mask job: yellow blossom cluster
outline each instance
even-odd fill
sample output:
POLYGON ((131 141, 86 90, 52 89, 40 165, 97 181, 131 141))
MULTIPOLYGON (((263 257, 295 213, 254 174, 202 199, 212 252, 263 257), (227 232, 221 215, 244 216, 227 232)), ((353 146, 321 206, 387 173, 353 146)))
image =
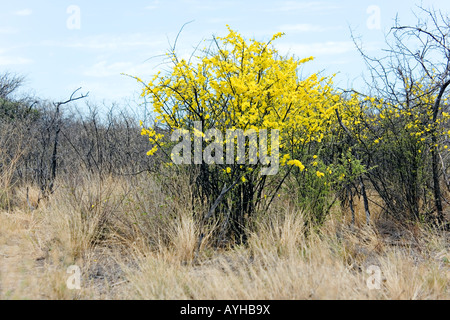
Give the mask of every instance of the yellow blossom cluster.
MULTIPOLYGON (((226 37, 218 37, 213 40, 213 49, 203 51, 204 55, 190 61, 180 60, 173 52, 168 54, 173 63, 171 70, 166 76, 159 73, 143 88, 142 96, 149 97, 155 113, 157 125, 172 130, 181 128, 192 130, 194 121, 200 121, 204 129, 213 128, 223 131, 229 129, 240 129, 245 130, 276 129, 280 130, 281 165, 294 165, 302 171, 306 168, 300 161, 300 156, 307 143, 319 143, 339 125, 336 119, 336 110, 340 110, 346 123, 350 123, 355 111, 343 104, 340 97, 333 88, 332 78, 322 77, 315 73, 303 79, 298 76, 300 66, 314 59, 311 57, 299 60, 292 57, 282 57, 271 43, 281 37, 282 33, 275 34, 268 42, 260 42, 252 39, 248 42, 239 34, 228 27, 229 33, 226 37)), ((155 144, 163 138, 152 129, 143 128, 142 134, 149 136, 151 144, 155 144)), ((157 150, 154 148, 148 153, 152 154, 157 150)))

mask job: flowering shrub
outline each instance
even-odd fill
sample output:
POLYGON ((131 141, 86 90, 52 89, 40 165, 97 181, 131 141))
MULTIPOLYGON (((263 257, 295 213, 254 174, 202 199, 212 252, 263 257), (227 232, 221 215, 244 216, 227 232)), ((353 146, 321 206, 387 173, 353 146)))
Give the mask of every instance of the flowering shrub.
POLYGON ((419 85, 409 88, 409 99, 405 105, 377 97, 369 97, 356 93, 349 95, 339 93, 333 86, 333 77, 323 77, 313 74, 305 78, 299 78, 299 68, 314 58, 297 59, 281 56, 272 44, 282 33, 275 34, 268 42, 260 42, 253 39, 246 40, 229 27, 229 35, 212 39, 210 47, 188 61, 179 58, 173 50, 168 55, 172 65, 167 73, 158 72, 149 83, 136 78, 144 86, 142 96, 151 99, 156 123, 151 127, 142 126, 142 135, 148 136, 152 148, 147 155, 152 155, 159 151, 165 155, 169 166, 173 164, 173 148, 179 137, 191 140, 195 148, 182 149, 188 163, 187 170, 196 186, 196 197, 206 202, 212 208, 207 214, 198 216, 201 223, 213 216, 222 225, 220 238, 233 238, 238 241, 245 240, 246 232, 255 213, 266 210, 283 188, 290 188, 297 203, 311 214, 311 221, 321 223, 340 195, 343 200, 341 191, 353 189, 364 197, 368 216, 368 201, 364 185, 368 181, 385 202, 382 207, 393 212, 396 204, 400 210, 418 208, 418 195, 405 190, 406 202, 398 198, 398 185, 404 183, 417 191, 422 178, 426 173, 427 151, 430 147, 431 135, 438 134, 439 121, 445 121, 449 115, 444 113, 440 120, 430 119, 435 92, 428 92, 419 85), (257 148, 251 138, 245 141, 245 159, 251 159, 251 152, 261 155, 265 151, 281 168, 273 175, 263 174, 268 162, 242 161, 243 154, 235 151, 234 136, 226 133, 237 129, 267 138, 267 149, 257 148), (214 161, 206 163, 196 160, 197 153, 209 155, 214 161), (231 151, 232 157, 225 159, 219 149, 231 151), (170 141, 169 136, 179 130, 183 132, 170 141))
MULTIPOLYGON (((280 166, 284 168, 276 176, 270 177, 260 175, 265 163, 241 165, 236 157, 234 164, 222 164, 219 160, 215 165, 196 164, 197 185, 202 189, 203 196, 211 203, 216 200, 224 186, 237 185, 229 194, 232 204, 224 204, 232 214, 231 220, 242 226, 246 225, 243 217, 249 218, 257 207, 264 208, 274 197, 281 184, 291 172, 302 172, 310 167, 311 173, 315 166, 306 163, 312 147, 316 148, 328 139, 332 132, 339 129, 335 111, 344 108, 339 96, 332 88, 332 79, 313 74, 301 80, 298 75, 299 67, 314 59, 310 57, 301 60, 281 56, 271 44, 284 34, 276 34, 266 43, 253 40, 247 41, 229 27, 229 34, 225 37, 219 37, 214 39, 210 48, 204 51, 192 61, 180 60, 174 52, 168 54, 173 64, 168 74, 157 73, 150 82, 146 83, 139 79, 144 85, 142 96, 149 97, 155 113, 155 127, 143 128, 142 134, 147 135, 153 146, 148 155, 155 153, 159 148, 166 151, 168 162, 171 144, 157 131, 163 129, 168 133, 178 129, 184 129, 194 132, 194 122, 200 122, 203 130, 214 128, 224 133, 230 129, 253 130, 258 134, 261 129, 270 130, 279 130, 280 166)), ((331 170, 316 171, 315 179, 324 180, 331 170)), ((203 140, 203 150, 208 146, 203 140)), ((218 142, 226 144, 226 140, 218 142)))
POLYGON ((439 115, 435 114, 435 104, 439 90, 433 89, 433 85, 422 78, 416 80, 404 79, 403 87, 398 96, 388 96, 384 99, 380 98, 366 97, 357 93, 347 100, 349 104, 360 105, 361 113, 355 117, 351 129, 354 140, 354 150, 368 170, 366 175, 372 187, 383 200, 382 207, 383 211, 401 219, 423 219, 435 210, 433 199, 432 152, 441 153, 447 149, 449 115, 443 107, 449 103, 445 97, 442 101, 443 106, 439 107, 439 115))

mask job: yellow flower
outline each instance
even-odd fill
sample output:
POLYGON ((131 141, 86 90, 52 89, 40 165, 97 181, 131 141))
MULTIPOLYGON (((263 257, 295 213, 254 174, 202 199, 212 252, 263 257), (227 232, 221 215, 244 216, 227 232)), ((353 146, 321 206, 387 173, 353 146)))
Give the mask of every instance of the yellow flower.
POLYGON ((298 160, 291 160, 288 162, 288 166, 289 165, 293 166, 291 165, 298 167, 302 172, 305 168, 305 166, 298 160))
POLYGON ((285 154, 281 160, 280 162, 283 167, 286 163, 286 162, 290 157, 290 155, 289 154, 285 154))
POLYGON ((317 177, 321 178, 325 176, 325 174, 319 171, 316 172, 317 177))
POLYGON ((155 154, 158 150, 158 147, 157 146, 153 147, 150 151, 147 152, 147 156, 151 156, 155 154))
POLYGON ((242 179, 241 179, 243 183, 247 182, 247 180, 243 175, 242 179))

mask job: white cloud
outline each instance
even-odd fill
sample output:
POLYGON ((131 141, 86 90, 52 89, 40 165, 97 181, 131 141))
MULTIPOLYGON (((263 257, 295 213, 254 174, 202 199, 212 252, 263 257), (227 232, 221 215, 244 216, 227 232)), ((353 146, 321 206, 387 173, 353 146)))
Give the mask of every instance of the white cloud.
POLYGON ((146 6, 145 9, 148 10, 154 10, 158 8, 159 8, 160 2, 161 1, 156 0, 154 1, 152 1, 152 3, 146 6))
POLYGON ((210 11, 218 11, 228 7, 235 6, 236 6, 236 3, 232 1, 224 0, 183 0, 181 1, 185 4, 190 8, 195 9, 195 11, 201 11, 199 10, 210 11))
POLYGON ((126 73, 126 71, 132 67, 132 64, 128 62, 117 62, 110 64, 106 61, 102 61, 97 63, 92 66, 87 68, 83 71, 83 75, 90 77, 103 77, 118 76, 122 73, 126 73))
MULTIPOLYGON (((0 66, 20 65, 23 65, 32 63, 33 61, 29 59, 21 57, 2 56, 0 56, 0 66)), ((1 50, 0 52, 1 54, 1 50)))
POLYGON ((332 55, 348 53, 356 50, 353 42, 349 41, 343 41, 337 42, 329 41, 331 42, 326 42, 303 44, 294 43, 292 44, 286 43, 282 43, 278 44, 277 48, 280 53, 289 54, 294 54, 300 58, 304 57, 324 55, 332 55))
POLYGON ((237 20, 233 18, 227 18, 213 17, 211 18, 207 18, 206 21, 207 23, 216 24, 223 24, 221 25, 230 24, 228 23, 232 22, 237 20))
POLYGON ((308 24, 289 24, 287 25, 280 25, 279 29, 284 32, 296 33, 317 32, 323 32, 333 30, 339 30, 343 29, 341 26, 337 27, 326 27, 318 25, 308 24))
POLYGON ((155 47, 166 43, 161 39, 157 39, 141 34, 129 34, 127 35, 120 35, 116 36, 112 35, 103 35, 91 36, 75 40, 70 40, 62 42, 48 41, 43 42, 42 45, 46 46, 50 46, 70 48, 92 49, 105 50, 109 50, 126 49, 134 47, 155 47))
POLYGON ((0 35, 5 35, 14 34, 18 33, 18 30, 14 28, 10 27, 0 27, 0 35))
POLYGON ((286 12, 299 11, 309 11, 307 12, 316 11, 314 12, 321 11, 326 11, 335 10, 341 7, 335 4, 337 3, 318 1, 301 2, 299 1, 282 1, 278 7, 278 5, 269 11, 282 11, 286 12))
POLYGON ((26 9, 20 10, 15 12, 14 14, 20 16, 28 16, 32 14, 32 10, 28 8, 26 9))
MULTIPOLYGON (((304 44, 296 43, 281 43, 277 45, 277 50, 282 54, 287 54, 294 55, 300 58, 308 57, 313 56, 317 57, 320 56, 324 56, 337 55, 349 53, 358 53, 354 43, 351 41, 329 41, 327 42, 320 42, 304 44)), ((365 43, 364 51, 371 52, 378 50, 382 43, 375 41, 365 43)))
POLYGON ((84 76, 99 78, 110 77, 114 77, 123 76, 120 74, 125 74, 133 76, 143 76, 148 75, 154 72, 154 66, 150 63, 140 63, 126 62, 122 61, 109 63, 108 61, 104 60, 97 63, 90 67, 84 68, 83 73, 84 76))
POLYGON ((328 64, 333 65, 348 65, 353 62, 352 61, 347 59, 337 59, 339 60, 334 60, 328 61, 328 64))

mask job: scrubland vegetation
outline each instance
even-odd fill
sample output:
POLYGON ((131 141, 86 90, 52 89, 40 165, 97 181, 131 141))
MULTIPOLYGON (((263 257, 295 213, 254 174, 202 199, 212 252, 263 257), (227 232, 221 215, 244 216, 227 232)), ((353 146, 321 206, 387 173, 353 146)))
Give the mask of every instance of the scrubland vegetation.
MULTIPOLYGON (((14 193, 14 210, 10 212, 2 211, 0 216, 1 280, 1 299, 449 299, 449 288, 448 234, 420 224, 403 226, 383 217, 373 217, 374 224, 366 227, 364 215, 357 214, 354 228, 339 209, 333 212, 320 229, 309 228, 305 222, 305 214, 292 203, 291 193, 287 193, 276 199, 268 212, 258 218, 246 244, 216 249, 212 237, 205 238, 197 258, 195 254, 198 238, 198 226, 186 204, 192 197, 188 190, 188 181, 177 180, 181 193, 165 188, 151 174, 132 179, 106 177, 102 180, 85 173, 75 186, 61 186, 35 210, 28 209, 25 188, 17 188, 14 193), (66 285, 69 275, 65 272, 71 264, 80 266, 82 274, 81 290, 69 290, 66 285), (370 290, 367 284, 371 275, 366 271, 372 265, 381 267, 382 279, 380 290, 370 290)), ((38 188, 29 186, 30 203, 35 204, 39 195, 38 188)), ((357 213, 364 212, 362 202, 354 205, 357 213)), ((198 213, 203 207, 197 206, 198 213)))
MULTIPOLYGON (((450 26, 440 13, 422 11, 426 18, 413 27, 397 25, 391 30, 386 57, 370 57, 360 50, 372 75, 365 92, 335 88, 332 76, 314 74, 300 78, 299 71, 304 63, 314 63, 312 58, 281 57, 276 49, 277 34, 268 42, 248 41, 230 28, 227 37, 215 37, 205 49, 196 51, 190 61, 182 60, 170 49, 166 73, 159 73, 149 82, 134 75, 143 89, 142 96, 148 98, 152 112, 143 118, 114 107, 108 113, 87 102, 85 113, 72 108, 86 98, 79 89, 67 101, 56 103, 16 95, 23 79, 6 73, 0 79, 0 299, 450 299, 449 213, 448 142, 450 132, 447 88, 450 84, 450 48, 447 43, 450 26), (275 129, 280 131, 279 167, 275 175, 263 174, 267 163, 242 164, 234 153, 231 163, 223 160, 218 146, 229 146, 218 135, 200 140, 201 151, 209 151, 214 163, 174 165, 172 149, 180 141, 170 141, 174 130, 190 131, 192 142, 203 133, 194 132, 195 124, 224 134, 227 129, 269 130, 268 157, 274 154, 275 141, 271 138, 275 129), (81 268, 81 289, 72 291, 67 285, 69 267, 75 265, 81 268)), ((247 158, 252 147, 247 140, 247 158)))

